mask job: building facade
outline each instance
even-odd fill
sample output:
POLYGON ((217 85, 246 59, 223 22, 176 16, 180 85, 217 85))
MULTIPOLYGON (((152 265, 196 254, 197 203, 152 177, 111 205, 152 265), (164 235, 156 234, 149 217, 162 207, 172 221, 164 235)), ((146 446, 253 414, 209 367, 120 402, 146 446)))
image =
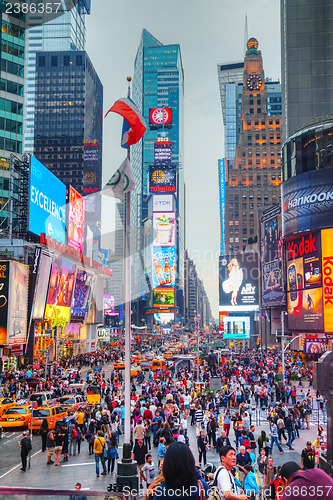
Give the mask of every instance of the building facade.
POLYGON ((282 74, 283 99, 284 141, 298 129, 311 124, 308 122, 324 119, 333 115, 333 47, 332 39, 333 33, 333 7, 332 2, 328 1, 315 2, 311 0, 282 0, 281 4, 282 74))
POLYGON ((185 251, 184 266, 185 311, 184 322, 186 327, 195 330, 195 317, 199 315, 200 316, 199 325, 200 329, 208 331, 209 327, 213 320, 210 303, 202 281, 200 279, 195 264, 189 257, 188 250, 185 251))
MULTIPOLYGON (((38 25, 29 28, 26 32, 26 78, 25 95, 24 118, 24 153, 34 153, 34 127, 36 80, 36 53, 44 51, 84 51, 86 43, 86 36, 85 15, 90 14, 91 6, 91 0, 80 0, 78 1, 70 0, 66 2, 68 9, 64 14, 52 20, 43 23, 39 20, 38 25)), ((34 16, 31 15, 30 23, 34 23, 34 16)))
POLYGON ((134 264, 132 286, 132 298, 137 315, 136 320, 139 324, 145 317, 145 308, 150 307, 154 286, 154 269, 151 262, 145 262, 145 256, 150 254, 144 250, 145 245, 144 226, 147 221, 153 219, 153 212, 151 206, 152 193, 148 181, 150 168, 155 164, 155 147, 158 142, 168 142, 171 146, 171 156, 167 170, 176 172, 177 182, 177 189, 172 195, 177 220, 176 224, 175 267, 175 286, 176 304, 182 314, 183 310, 185 227, 184 148, 183 142, 184 138, 184 75, 180 48, 178 44, 164 45, 146 30, 143 30, 135 61, 133 83, 133 100, 142 113, 148 125, 147 131, 141 142, 131 148, 131 164, 136 185, 132 197, 132 208, 131 219, 135 234, 133 245, 134 264), (158 124, 152 122, 150 112, 155 109, 159 110, 170 109, 172 116, 171 122, 168 126, 164 126, 163 121, 158 124))
POLYGON ((245 56, 243 76, 241 113, 239 139, 235 149, 235 155, 234 164, 228 162, 225 192, 225 216, 229 223, 225 225, 225 244, 227 253, 231 254, 245 250, 247 242, 255 240, 258 236, 258 224, 257 209, 264 205, 273 204, 279 202, 281 132, 282 122, 280 115, 269 114, 268 105, 267 84, 266 84, 261 53, 258 49, 258 43, 256 39, 250 39, 247 45, 248 49, 245 56))

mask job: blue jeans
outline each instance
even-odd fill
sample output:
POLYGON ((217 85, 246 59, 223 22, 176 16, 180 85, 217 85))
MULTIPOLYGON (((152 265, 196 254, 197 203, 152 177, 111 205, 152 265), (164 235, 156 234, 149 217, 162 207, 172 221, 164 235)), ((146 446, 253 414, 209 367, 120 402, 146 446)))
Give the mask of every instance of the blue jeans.
POLYGON ((271 454, 272 452, 274 443, 276 444, 280 452, 284 451, 283 450, 281 446, 278 441, 278 437, 275 437, 271 436, 270 451, 271 454))
POLYGON ((290 449, 292 446, 292 444, 295 439, 295 432, 291 430, 287 430, 288 434, 288 443, 287 443, 290 449))
POLYGON ((101 453, 95 453, 96 472, 96 475, 98 475, 100 474, 99 467, 99 461, 100 459, 102 464, 103 470, 103 472, 106 473, 106 469, 105 460, 103 458, 103 454, 101 453))

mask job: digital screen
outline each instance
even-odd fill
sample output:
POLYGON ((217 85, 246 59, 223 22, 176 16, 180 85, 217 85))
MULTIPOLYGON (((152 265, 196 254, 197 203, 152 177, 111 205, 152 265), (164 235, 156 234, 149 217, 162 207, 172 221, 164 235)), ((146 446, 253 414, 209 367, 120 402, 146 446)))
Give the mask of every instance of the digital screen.
POLYGON ((59 242, 65 244, 66 214, 66 186, 41 163, 33 156, 31 156, 30 169, 30 185, 29 208, 29 231, 39 236, 42 233, 59 242))
POLYGON ((176 286, 175 285, 176 279, 176 256, 175 247, 154 247, 153 250, 153 288, 165 285, 172 287, 176 286))
POLYGON ((166 313, 160 312, 158 313, 154 313, 154 323, 157 324, 166 325, 169 323, 174 321, 174 317, 175 317, 174 313, 166 313))
POLYGON ((172 109, 170 108, 165 108, 159 107, 161 108, 153 108, 149 110, 149 124, 151 129, 162 128, 164 127, 169 128, 172 124, 172 109))
POLYGON ((162 287, 158 287, 154 289, 154 307, 159 308, 167 308, 174 307, 175 303, 175 292, 174 288, 162 287))
POLYGON ((161 212, 157 213, 153 213, 153 247, 170 247, 175 246, 176 240, 176 216, 175 212, 161 212))
MULTIPOLYGON (((101 164, 102 160, 101 145, 95 140, 86 140, 84 143, 83 162, 84 160, 83 187, 83 193, 86 195, 95 193, 101 189, 101 164)), ((89 207, 89 211, 91 211, 93 207, 89 207)), ((90 199, 94 200, 94 196, 90 199)))
POLYGON ((69 321, 71 309, 71 304, 75 281, 75 277, 76 265, 62 258, 58 257, 54 259, 52 267, 45 315, 45 319, 49 321, 51 327, 59 326, 64 327, 69 321))
POLYGON ((28 295, 29 273, 29 266, 17 262, 11 261, 10 266, 9 298, 8 303, 7 345, 23 344, 26 343, 28 315, 28 295))
POLYGON ((171 164, 172 159, 171 142, 155 142, 154 147, 154 162, 155 166, 159 166, 163 165, 170 166, 171 164))
POLYGON ((326 339, 304 339, 304 348, 303 350, 305 354, 316 354, 320 355, 324 353, 328 350, 330 346, 329 345, 328 339, 324 338, 326 339))
POLYGON ((0 303, 0 339, 1 345, 7 345, 7 333, 8 311, 9 289, 9 280, 10 266, 10 262, 6 261, 0 261, 0 286, 1 290, 0 303))
POLYGON ((220 204, 220 222, 221 228, 220 226, 221 236, 221 253, 224 254, 225 252, 225 193, 226 187, 225 183, 226 179, 225 172, 225 162, 228 160, 222 159, 218 159, 219 171, 219 182, 220 204))
POLYGON ((71 318, 78 320, 84 320, 89 308, 89 300, 88 300, 91 295, 91 291, 93 284, 93 276, 85 271, 84 269, 78 269, 76 275, 72 306, 71 311, 71 318))
POLYGON ((149 171, 149 191, 152 193, 159 193, 176 192, 177 174, 176 167, 162 167, 150 166, 149 171))
POLYGON ((51 269, 52 263, 52 256, 47 253, 38 246, 35 251, 35 255, 33 267, 32 272, 38 274, 35 287, 35 292, 32 315, 32 320, 40 320, 44 319, 44 315, 45 311, 46 301, 48 293, 48 288, 51 269))
POLYGON ((259 301, 259 293, 258 289, 259 283, 258 254, 254 252, 247 252, 249 253, 240 254, 235 257, 230 255, 221 256, 219 262, 219 278, 220 306, 226 311, 248 311, 258 309, 259 301))
POLYGON ((104 295, 103 298, 103 304, 104 316, 116 316, 119 314, 115 313, 115 300, 114 296, 108 295, 104 295))
POLYGON ((68 245, 71 247, 77 249, 81 253, 83 252, 84 240, 84 225, 85 221, 84 208, 84 200, 82 196, 71 186, 69 186, 69 194, 68 217, 68 245))
POLYGON ((223 333, 223 339, 234 339, 232 340, 250 339, 250 317, 236 317, 224 316, 223 319, 224 330, 223 333))
POLYGON ((172 212, 174 211, 173 204, 173 196, 172 194, 168 195, 162 195, 153 195, 152 200, 153 198, 153 212, 172 212))

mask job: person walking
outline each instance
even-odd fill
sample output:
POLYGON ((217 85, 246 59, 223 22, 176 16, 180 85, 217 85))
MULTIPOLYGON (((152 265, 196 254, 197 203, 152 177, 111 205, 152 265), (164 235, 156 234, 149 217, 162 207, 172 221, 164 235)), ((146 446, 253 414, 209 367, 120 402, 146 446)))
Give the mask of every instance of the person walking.
POLYGON ((46 445, 47 435, 49 431, 49 429, 48 422, 46 418, 44 418, 40 428, 39 434, 40 434, 42 441, 42 452, 45 452, 46 448, 46 445))
POLYGON ((117 437, 115 433, 112 433, 110 437, 106 439, 106 443, 108 448, 107 450, 108 468, 107 466, 108 472, 109 474, 113 474, 115 466, 115 460, 119 458, 118 451, 117 449, 118 445, 117 437))
POLYGON ((284 452, 281 446, 278 441, 278 429, 276 424, 272 421, 270 421, 271 440, 270 445, 270 454, 271 454, 273 449, 274 443, 276 444, 280 452, 280 454, 283 454, 284 452))
POLYGON ((201 467, 202 460, 203 458, 203 465, 205 466, 207 461, 206 459, 207 441, 205 438, 204 430, 201 430, 197 440, 197 444, 199 453, 199 467, 201 467))
POLYGON ((53 430, 50 430, 47 435, 46 444, 48 452, 48 458, 47 465, 51 465, 54 464, 54 460, 53 462, 52 457, 54 455, 55 441, 54 434, 53 430))
POLYGON ((227 408, 223 416, 223 429, 225 432, 227 437, 229 437, 230 428, 231 424, 230 414, 230 410, 231 409, 227 408))
POLYGON ((60 461, 62 449, 65 437, 65 435, 62 430, 61 428, 57 428, 54 433, 55 453, 55 466, 59 466, 60 465, 60 461))
POLYGON ((18 444, 21 450, 21 458, 22 466, 21 471, 25 472, 27 467, 27 458, 29 454, 29 453, 32 449, 32 445, 31 440, 28 436, 26 431, 24 431, 22 435, 22 437, 21 441, 18 441, 18 444))
POLYGON ((103 469, 103 471, 100 475, 105 475, 107 474, 105 462, 106 456, 107 458, 106 444, 105 440, 103 436, 103 431, 99 430, 98 429, 96 438, 94 442, 94 448, 93 446, 95 457, 96 471, 96 475, 98 478, 100 473, 99 466, 99 461, 101 461, 103 469))
POLYGON ((200 404, 198 406, 195 413, 196 429, 196 435, 199 436, 202 428, 202 426, 204 419, 204 413, 200 404))
POLYGON ((144 440, 142 439, 138 439, 138 441, 135 445, 133 449, 133 458, 137 463, 138 472, 140 480, 140 488, 142 488, 142 481, 143 479, 141 474, 141 470, 145 463, 145 458, 147 454, 147 448, 144 444, 144 440))
POLYGON ((302 469, 305 470, 311 469, 315 468, 315 453, 312 446, 311 441, 307 441, 306 446, 302 451, 301 454, 301 461, 302 469))

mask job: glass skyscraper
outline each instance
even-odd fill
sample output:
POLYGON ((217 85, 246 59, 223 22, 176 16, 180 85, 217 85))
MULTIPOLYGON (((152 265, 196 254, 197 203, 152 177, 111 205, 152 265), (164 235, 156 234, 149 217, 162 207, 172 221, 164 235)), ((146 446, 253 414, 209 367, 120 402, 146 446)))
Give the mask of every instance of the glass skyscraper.
MULTIPOLYGON (((80 0, 78 1, 70 0, 70 8, 63 15, 43 24, 39 22, 38 26, 30 28, 27 32, 26 48, 26 77, 25 100, 25 110, 24 153, 33 153, 34 147, 34 126, 35 102, 36 53, 43 51, 85 51, 86 37, 85 15, 90 14, 91 0, 80 0)), ((34 22, 34 16, 32 16, 30 21, 34 22)))
MULTIPOLYGON (((176 292, 178 305, 182 308, 184 281, 185 217, 184 170, 183 146, 184 136, 184 77, 180 46, 178 44, 164 45, 146 30, 144 28, 141 38, 135 61, 133 83, 133 100, 141 111, 148 125, 149 123, 149 110, 155 108, 172 108, 172 127, 164 131, 171 143, 172 153, 172 165, 176 167, 178 176, 178 184, 176 201, 177 223, 177 269, 176 292)), ((140 229, 134 242, 135 248, 132 253, 140 255, 143 248, 143 227, 149 216, 149 199, 148 182, 149 166, 154 164, 154 144, 161 135, 161 130, 153 129, 148 126, 147 131, 142 141, 133 147, 131 160, 136 186, 132 196, 132 225, 140 229)), ((147 281, 142 278, 143 268, 148 266, 143 265, 139 258, 134 271, 135 278, 132 282, 135 296, 140 297, 148 293, 147 281)))

